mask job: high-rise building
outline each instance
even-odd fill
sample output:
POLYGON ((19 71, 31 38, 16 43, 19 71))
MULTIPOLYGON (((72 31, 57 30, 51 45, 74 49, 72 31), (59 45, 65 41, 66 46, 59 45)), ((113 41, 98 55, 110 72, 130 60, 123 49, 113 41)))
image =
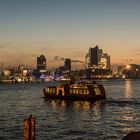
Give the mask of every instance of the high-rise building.
POLYGON ((85 59, 86 73, 86 77, 90 79, 91 78, 104 78, 111 77, 112 72, 110 68, 111 67, 110 64, 110 57, 107 53, 103 53, 102 49, 98 49, 100 48, 97 46, 93 47, 95 48, 90 48, 88 53, 86 54, 85 59))
POLYGON ((102 59, 103 57, 105 61, 104 64, 104 68, 106 68, 110 69, 111 67, 110 61, 110 57, 106 52, 104 55, 103 53, 102 59))
POLYGON ((86 56, 87 57, 88 55, 88 60, 89 62, 86 62, 86 64, 88 67, 93 68, 105 68, 103 69, 109 68, 110 70, 110 57, 107 53, 103 53, 102 49, 98 49, 100 48, 97 46, 93 47, 95 48, 91 48, 90 47, 89 52, 86 56), (87 64, 88 63, 88 66, 87 64))
POLYGON ((41 71, 42 70, 46 70, 46 59, 44 55, 40 55, 42 56, 37 57, 37 70, 41 71))
POLYGON ((89 66, 91 67, 94 66, 92 67, 98 66, 100 56, 99 58, 99 54, 100 54, 98 46, 94 47, 96 48, 90 48, 89 51, 89 66))
POLYGON ((71 71, 71 61, 68 57, 66 60, 65 58, 65 69, 71 71))

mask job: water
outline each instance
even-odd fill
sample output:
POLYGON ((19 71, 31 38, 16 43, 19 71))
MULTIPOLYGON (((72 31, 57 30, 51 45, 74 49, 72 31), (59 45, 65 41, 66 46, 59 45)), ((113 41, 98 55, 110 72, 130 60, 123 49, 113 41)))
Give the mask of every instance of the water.
POLYGON ((23 140, 23 128, 22 123, 24 118, 29 117, 30 113, 36 116, 37 127, 36 134, 36 140, 120 140, 127 134, 131 131, 140 131, 140 84, 140 80, 103 80, 98 82, 103 84, 106 90, 107 94, 107 101, 98 101, 94 103, 77 101, 73 102, 55 101, 47 101, 43 98, 43 94, 42 90, 45 84, 10 84, 12 85, 4 84, 0 84, 0 140, 23 140))

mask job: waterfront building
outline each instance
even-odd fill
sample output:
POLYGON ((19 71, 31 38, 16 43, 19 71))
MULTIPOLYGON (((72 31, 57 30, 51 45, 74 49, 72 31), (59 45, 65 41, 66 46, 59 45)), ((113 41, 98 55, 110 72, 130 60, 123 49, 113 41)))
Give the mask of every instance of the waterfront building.
POLYGON ((37 70, 41 72, 41 71, 44 72, 46 71, 46 59, 44 55, 40 55, 42 56, 37 57, 37 70))
POLYGON ((86 54, 86 63, 85 61, 86 65, 86 68, 97 68, 108 69, 106 68, 110 69, 111 66, 110 61, 110 57, 107 53, 103 53, 102 49, 98 49, 100 48, 96 45, 94 48, 90 48, 88 54, 86 54))
POLYGON ((97 46, 93 48, 90 48, 89 51, 89 66, 92 67, 98 67, 98 66, 100 59, 99 55, 100 53, 98 46, 97 46))
POLYGON ((110 57, 107 53, 103 53, 103 51, 101 48, 100 50, 97 44, 94 48, 90 48, 88 53, 86 54, 85 61, 86 71, 87 77, 94 78, 104 78, 111 77, 112 73, 111 68, 110 70, 111 66, 110 61, 110 57))
POLYGON ((122 78, 140 78, 140 65, 134 64, 126 64, 128 65, 120 66, 118 68, 118 76, 122 78))
POLYGON ((47 71, 46 68, 46 63, 47 65, 46 60, 46 59, 44 55, 39 55, 41 56, 37 57, 37 68, 33 70, 32 74, 38 79, 42 78, 43 76, 44 78, 44 73, 45 75, 47 71))
POLYGON ((12 70, 10 69, 4 69, 3 71, 3 75, 6 76, 10 76, 12 72, 12 70))
POLYGON ((55 74, 55 75, 59 75, 60 76, 70 74, 71 70, 71 60, 68 58, 64 60, 64 65, 57 68, 56 67, 55 74))
POLYGON ((117 76, 121 78, 123 78, 123 71, 125 70, 126 66, 124 65, 122 66, 118 66, 117 71, 117 76))
POLYGON ((111 67, 110 61, 110 57, 107 53, 103 53, 105 54, 102 54, 100 61, 100 64, 101 68, 106 69, 110 69, 111 67))
POLYGON ((65 63, 64 61, 65 64, 64 65, 65 69, 71 71, 71 60, 69 58, 65 59, 65 63))

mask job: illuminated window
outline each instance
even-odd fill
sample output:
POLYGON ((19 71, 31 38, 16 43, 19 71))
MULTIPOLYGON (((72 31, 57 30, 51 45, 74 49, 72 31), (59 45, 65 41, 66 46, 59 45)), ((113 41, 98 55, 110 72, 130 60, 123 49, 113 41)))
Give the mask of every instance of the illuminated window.
POLYGON ((74 93, 73 92, 72 88, 71 90, 70 88, 70 94, 74 93))
POLYGON ((95 88, 94 90, 96 95, 101 95, 101 93, 99 88, 95 88))

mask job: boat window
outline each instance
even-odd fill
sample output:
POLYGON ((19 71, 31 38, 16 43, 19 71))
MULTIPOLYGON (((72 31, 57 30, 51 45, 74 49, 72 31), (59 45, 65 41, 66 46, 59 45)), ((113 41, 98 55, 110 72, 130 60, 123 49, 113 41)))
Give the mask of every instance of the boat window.
POLYGON ((50 93, 55 93, 55 88, 51 88, 50 91, 50 93))
POLYGON ((73 90, 73 94, 77 93, 76 92, 74 88, 73 90))
POLYGON ((72 94, 89 94, 89 93, 88 89, 75 88, 71 88, 69 93, 72 94))
POLYGON ((83 90, 81 89, 79 89, 79 94, 83 94, 83 90))
POLYGON ((86 94, 86 90, 84 88, 82 91, 82 94, 86 94))
POLYGON ((79 94, 79 89, 76 89, 76 94, 79 94))
POLYGON ((49 92, 49 88, 47 88, 46 91, 49 92))
POLYGON ((82 89, 82 94, 88 94, 86 92, 88 91, 86 89, 82 89))
POLYGON ((78 89, 74 88, 73 89, 73 94, 78 94, 78 89))
POLYGON ((101 95, 100 89, 98 87, 94 89, 96 95, 101 95))
POLYGON ((73 92, 73 90, 71 88, 69 92, 70 92, 71 95, 73 92))

